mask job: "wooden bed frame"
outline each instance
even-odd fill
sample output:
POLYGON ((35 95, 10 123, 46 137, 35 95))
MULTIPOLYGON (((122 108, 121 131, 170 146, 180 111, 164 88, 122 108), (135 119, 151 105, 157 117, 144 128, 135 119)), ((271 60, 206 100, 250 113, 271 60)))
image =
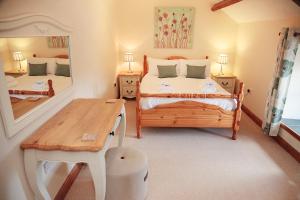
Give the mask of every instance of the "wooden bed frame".
MULTIPOLYGON (((22 99, 15 97, 10 97, 11 104, 14 117, 16 119, 20 117, 37 106, 43 103, 48 100, 55 95, 55 92, 53 88, 53 82, 50 78, 47 83, 48 83, 48 88, 50 88, 46 91, 42 91, 22 90, 8 90, 9 94, 29 95, 41 95, 46 97, 34 99, 36 98, 30 99, 31 98, 26 99, 22 99)), ((62 55, 57 55, 52 58, 57 58, 68 59, 69 57, 70 56, 64 54, 62 55)), ((35 54, 33 54, 33 57, 35 58, 38 56, 35 54)))
MULTIPOLYGON (((52 81, 50 78, 48 81, 48 91, 39 91, 23 90, 9 90, 9 94, 13 94, 28 95, 41 95, 51 97, 53 97, 55 94, 53 87, 52 81)), ((68 55, 62 54, 63 55, 58 55, 54 56, 54 58, 58 58, 67 59, 70 57, 68 55)), ((38 58, 36 54, 31 55, 35 58, 38 58)))
MULTIPOLYGON (((237 80, 238 84, 236 84, 235 93, 232 95, 206 94, 149 94, 141 93, 140 88, 140 82, 137 82, 136 107, 136 123, 137 137, 141 139, 141 127, 188 127, 211 128, 232 128, 232 140, 236 140, 238 131, 240 126, 241 112, 241 108, 244 95, 243 91, 244 87, 243 83, 237 80), (237 108, 233 111, 227 111, 217 106, 193 101, 182 101, 174 103, 165 104, 159 105, 154 108, 147 110, 142 110, 140 104, 140 99, 144 97, 153 97, 176 98, 227 98, 236 99, 237 103, 237 108)), ((145 54, 144 59, 144 66, 143 77, 148 73, 148 66, 147 57, 145 54)), ((171 56, 166 59, 186 59, 185 57, 179 56, 171 56)))
MULTIPOLYGON (((41 95, 51 97, 53 97, 55 94, 52 83, 52 81, 50 78, 48 81, 48 91, 42 91, 26 90, 8 90, 9 95, 10 94, 14 94, 29 95, 41 95)), ((68 59, 69 57, 68 55, 63 54, 61 55, 57 55, 53 57, 55 58, 59 58, 68 59)), ((36 54, 33 54, 32 57, 37 58, 38 58, 36 54)))
POLYGON ((26 95, 41 95, 51 97, 55 95, 54 89, 53 88, 52 81, 50 78, 48 81, 48 87, 49 87, 48 91, 39 91, 23 90, 8 90, 9 92, 9 94, 13 94, 26 95))

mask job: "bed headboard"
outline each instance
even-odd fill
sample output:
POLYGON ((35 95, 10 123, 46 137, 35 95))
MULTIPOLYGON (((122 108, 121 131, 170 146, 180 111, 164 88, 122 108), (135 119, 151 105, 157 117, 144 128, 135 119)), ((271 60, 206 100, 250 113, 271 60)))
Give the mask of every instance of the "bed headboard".
MULTIPOLYGON (((143 77, 148 73, 149 69, 149 67, 147 59, 147 55, 144 55, 143 70, 143 77)), ((165 59, 170 60, 183 59, 187 59, 186 57, 180 56, 170 56, 165 59)), ((207 59, 210 57, 206 56, 205 55, 205 59, 207 59)))

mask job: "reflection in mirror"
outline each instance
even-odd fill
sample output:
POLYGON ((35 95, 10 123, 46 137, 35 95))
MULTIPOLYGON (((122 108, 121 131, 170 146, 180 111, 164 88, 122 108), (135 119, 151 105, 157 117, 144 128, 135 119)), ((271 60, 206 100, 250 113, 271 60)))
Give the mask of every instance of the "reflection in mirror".
POLYGON ((47 101, 51 98, 69 88, 72 84, 71 72, 69 54, 69 36, 52 36, 50 37, 11 38, 0 38, 0 59, 4 62, 3 69, 5 75, 6 83, 13 112, 14 118, 17 119, 41 104, 47 101))

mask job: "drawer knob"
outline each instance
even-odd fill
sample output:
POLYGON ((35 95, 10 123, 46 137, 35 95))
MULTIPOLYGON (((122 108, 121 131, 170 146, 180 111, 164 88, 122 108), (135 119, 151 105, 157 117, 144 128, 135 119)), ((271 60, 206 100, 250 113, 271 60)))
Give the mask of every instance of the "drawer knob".
POLYGON ((128 84, 132 84, 133 82, 133 80, 128 81, 130 80, 126 80, 127 85, 128 84))
POLYGON ((224 86, 226 86, 230 83, 226 82, 222 82, 223 87, 224 86))

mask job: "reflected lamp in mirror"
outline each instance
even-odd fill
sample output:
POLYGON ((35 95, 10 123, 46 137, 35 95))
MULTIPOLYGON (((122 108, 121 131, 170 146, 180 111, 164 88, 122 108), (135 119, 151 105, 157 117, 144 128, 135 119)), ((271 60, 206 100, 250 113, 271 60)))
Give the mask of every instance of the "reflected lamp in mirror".
POLYGON ((131 73, 134 71, 131 69, 131 63, 135 61, 134 60, 133 53, 130 53, 128 52, 124 54, 124 62, 128 62, 128 72, 131 73))
POLYGON ((13 57, 14 61, 18 61, 19 63, 19 70, 17 71, 21 72, 22 70, 21 60, 22 61, 26 59, 24 58, 23 54, 19 51, 15 52, 13 52, 13 57))
POLYGON ((228 63, 228 55, 226 54, 220 54, 218 58, 218 62, 216 62, 220 64, 220 70, 218 75, 224 75, 223 70, 223 65, 229 64, 228 63))

